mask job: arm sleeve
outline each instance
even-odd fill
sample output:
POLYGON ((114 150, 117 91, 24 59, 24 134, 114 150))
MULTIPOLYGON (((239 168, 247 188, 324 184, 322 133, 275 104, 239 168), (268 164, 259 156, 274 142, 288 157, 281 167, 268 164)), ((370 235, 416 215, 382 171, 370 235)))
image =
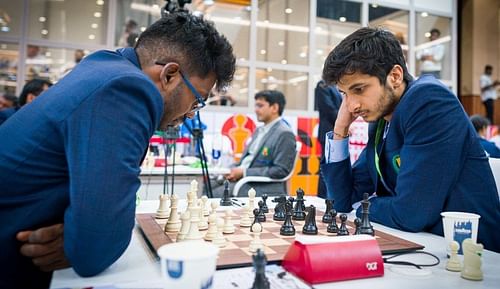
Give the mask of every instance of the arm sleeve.
POLYGON ((325 139, 325 163, 339 162, 349 158, 349 137, 341 140, 334 140, 332 130, 326 134, 325 139))
POLYGON ((293 170, 294 162, 296 154, 296 143, 294 134, 290 131, 285 131, 278 139, 277 144, 278 144, 275 150, 276 154, 270 165, 265 167, 251 167, 246 169, 246 176, 266 176, 275 179, 280 179, 285 177, 293 170))
POLYGON ((136 192, 140 184, 138 176, 140 171, 140 161, 148 144, 151 135, 159 119, 158 115, 162 108, 159 102, 153 103, 152 99, 157 92, 152 83, 136 76, 121 76, 120 78, 109 81, 84 101, 65 121, 65 147, 69 172, 70 185, 69 189, 70 203, 65 212, 64 249, 66 255, 76 272, 82 276, 90 276, 100 273, 120 257, 129 244, 134 223, 136 192))

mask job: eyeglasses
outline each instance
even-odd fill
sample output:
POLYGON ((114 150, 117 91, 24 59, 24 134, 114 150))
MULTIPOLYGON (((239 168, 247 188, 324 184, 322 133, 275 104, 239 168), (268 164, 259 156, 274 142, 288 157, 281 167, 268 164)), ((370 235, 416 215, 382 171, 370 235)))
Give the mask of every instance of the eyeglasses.
MULTIPOLYGON (((190 112, 190 113, 194 113, 206 106, 206 104, 203 98, 199 92, 197 91, 189 80, 186 74, 185 74, 180 71, 179 71, 182 78, 184 82, 188 87, 195 97, 196 98, 196 102, 190 112)), ((154 63, 157 65, 165 66, 167 64, 158 61, 154 63)))

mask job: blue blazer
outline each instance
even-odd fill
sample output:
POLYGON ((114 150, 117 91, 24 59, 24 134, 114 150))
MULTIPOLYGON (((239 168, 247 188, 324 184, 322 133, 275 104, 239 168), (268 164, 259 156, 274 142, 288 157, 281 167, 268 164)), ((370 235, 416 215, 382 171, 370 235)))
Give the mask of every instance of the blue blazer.
POLYGON ((482 146, 487 153, 488 153, 489 157, 496 158, 500 158, 500 148, 497 147, 495 143, 489 141, 483 138, 479 138, 479 140, 482 146))
POLYGON ((117 260, 129 244, 134 223, 136 192, 140 185, 139 177, 141 160, 148 146, 149 139, 158 125, 163 111, 163 100, 154 83, 142 71, 134 49, 129 48, 116 51, 99 51, 88 56, 64 78, 9 118, 0 128, 0 228, 0 245, 0 288, 43 287, 39 282, 48 277, 31 264, 31 260, 20 255, 19 250, 20 243, 15 239, 16 233, 23 230, 31 230, 64 221, 64 251, 75 271, 82 276, 90 276, 101 272, 117 260))
MULTIPOLYGON (((328 191, 328 197, 335 200, 335 210, 346 212, 352 210, 352 204, 362 199, 363 193, 377 193, 377 197, 371 199, 370 220, 391 227, 412 232, 426 231, 443 235, 442 221, 440 213, 444 211, 460 211, 481 214, 478 237, 478 242, 482 242, 487 249, 500 252, 500 231, 497 224, 500 219, 500 205, 495 183, 486 155, 478 140, 476 133, 457 98, 437 80, 430 76, 424 76, 409 84, 393 114, 386 138, 377 149, 381 150, 380 157, 380 168, 384 184, 378 175, 375 164, 375 146, 376 124, 370 125, 368 145, 351 168, 349 159, 336 163, 322 164, 321 169, 328 191)), ((361 216, 361 206, 356 213, 361 216)))

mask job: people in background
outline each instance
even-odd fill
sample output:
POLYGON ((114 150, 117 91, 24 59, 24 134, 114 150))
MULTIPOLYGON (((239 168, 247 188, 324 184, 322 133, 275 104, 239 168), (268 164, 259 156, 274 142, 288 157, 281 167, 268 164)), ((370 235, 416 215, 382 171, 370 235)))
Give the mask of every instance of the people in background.
POLYGON ((93 276, 106 269, 120 257, 129 244, 135 221, 136 193, 140 185, 139 175, 141 161, 147 150, 150 138, 156 129, 165 130, 167 126, 179 124, 186 117, 193 117, 195 112, 204 107, 204 102, 214 85, 219 89, 228 86, 234 76, 235 58, 230 44, 225 37, 219 34, 212 23, 183 11, 167 14, 142 33, 135 48, 124 48, 113 51, 98 51, 84 58, 70 73, 33 102, 21 109, 0 127, 0 242, 2 246, 0 256, 0 288, 48 288, 52 270, 71 266, 79 276, 93 276))
MULTIPOLYGON (((344 97, 333 129, 325 143, 325 160, 320 167, 327 187, 328 198, 335 200, 334 207, 338 212, 351 212, 354 204, 362 199, 364 193, 370 193, 370 220, 397 229, 413 232, 426 231, 443 236, 442 211, 458 211, 475 213, 481 215, 477 241, 483 244, 487 249, 500 253, 500 232, 497 227, 500 216, 500 204, 494 178, 486 155, 469 120, 456 96, 438 80, 431 76, 423 76, 414 81, 407 69, 401 47, 391 32, 378 28, 361 28, 345 38, 328 56, 324 65, 323 78, 328 84, 335 84, 344 97), (368 143, 356 162, 351 166, 348 147, 350 126, 357 117, 362 117, 365 121, 370 122, 368 143)), ((355 214, 361 217, 362 209, 360 205, 355 214)))
MULTIPOLYGON (((442 62, 444 55, 445 51, 445 47, 441 44, 432 44, 432 46, 427 46, 423 49, 417 50, 416 55, 417 59, 420 60, 420 75, 426 74, 430 74, 439 79, 441 78, 442 62)), ((441 34, 440 30, 434 28, 430 32, 429 41, 435 41, 439 38, 441 34)))
POLYGON ((59 78, 60 79, 67 75, 77 64, 81 62, 81 60, 85 57, 85 53, 84 50, 80 49, 78 49, 74 51, 74 61, 71 61, 67 63, 61 68, 61 72, 59 78))
POLYGON ((486 118, 480 115, 474 115, 469 118, 480 138, 479 140, 483 148, 487 153, 491 157, 496 158, 500 158, 500 148, 498 148, 494 142, 489 142, 486 138, 487 131, 490 124, 490 121, 486 118))
MULTIPOLYGON (((252 136, 250 143, 244 149, 241 160, 231 168, 231 172, 225 178, 231 182, 230 187, 231 193, 235 182, 246 176, 264 176, 276 179, 280 179, 286 177, 293 169, 296 152, 296 143, 294 133, 281 117, 285 107, 286 102, 285 97, 280 91, 272 90, 259 91, 255 96, 255 113, 258 121, 265 123, 255 130, 252 136)), ((266 192, 269 195, 280 195, 286 193, 286 182, 276 182, 274 183, 249 183, 244 186, 237 192, 238 196, 246 196, 249 189, 253 187, 259 196, 266 192)), ((223 192, 223 186, 219 186, 214 189, 214 197, 221 197, 223 192)))
POLYGON ((493 125, 494 121, 494 103, 497 98, 496 85, 497 87, 500 83, 498 80, 492 80, 492 74, 493 68, 490 64, 485 66, 484 74, 480 78, 481 99, 484 105, 486 112, 486 116, 493 125))
POLYGON ((17 107, 18 105, 18 100, 17 96, 14 95, 9 93, 3 93, 5 94, 0 94, 0 110, 2 110, 8 108, 17 107))
POLYGON ((124 31, 118 42, 118 46, 123 47, 133 47, 135 44, 137 40, 139 35, 137 22, 131 19, 129 19, 126 23, 124 29, 124 31))
POLYGON ((48 79, 48 74, 50 70, 49 62, 45 55, 41 54, 41 50, 40 46, 36 45, 27 45, 26 56, 27 56, 26 61, 26 73, 27 79, 44 78, 48 79))
POLYGON ((14 106, 0 111, 0 126, 9 118, 15 113, 23 106, 30 103, 43 92, 49 88, 53 84, 49 81, 44 79, 34 79, 27 82, 24 87, 19 97, 19 105, 14 106))

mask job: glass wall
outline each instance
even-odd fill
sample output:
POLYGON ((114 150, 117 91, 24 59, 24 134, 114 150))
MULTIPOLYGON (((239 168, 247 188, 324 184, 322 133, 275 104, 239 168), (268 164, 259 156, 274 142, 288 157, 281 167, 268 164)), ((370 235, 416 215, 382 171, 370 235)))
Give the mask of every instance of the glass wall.
POLYGON ((307 107, 307 88, 308 78, 307 73, 282 70, 269 68, 267 69, 257 69, 256 74, 256 91, 265 90, 280 90, 285 96, 287 101, 286 108, 296 110, 304 110, 303 108, 307 107))
POLYGON ((17 73, 18 57, 18 50, 19 46, 15 44, 5 43, 0 42, 0 93, 9 92, 7 93, 15 94, 16 90, 17 73))

